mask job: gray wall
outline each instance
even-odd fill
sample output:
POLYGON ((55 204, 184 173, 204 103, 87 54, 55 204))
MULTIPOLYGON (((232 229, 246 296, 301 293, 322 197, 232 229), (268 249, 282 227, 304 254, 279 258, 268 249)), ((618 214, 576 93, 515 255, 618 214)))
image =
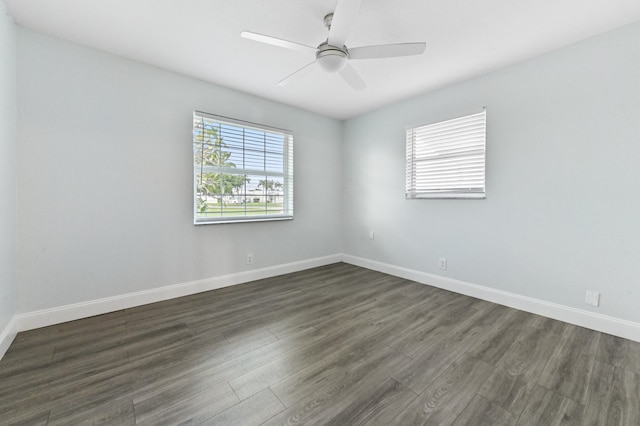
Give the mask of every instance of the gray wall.
POLYGON ((18 190, 16 270, 18 284, 18 313, 22 313, 297 261, 339 253, 341 249, 340 228, 340 177, 339 163, 342 123, 328 118, 179 75, 19 28, 17 37, 18 67, 18 190), (294 131, 295 215, 294 221, 198 226, 192 225, 192 113, 194 109, 288 129, 294 131), (245 265, 246 253, 254 252, 254 265, 245 265))
POLYGON ((14 264, 14 222, 16 193, 15 188, 16 158, 16 76, 15 27, 12 20, 7 14, 4 2, 0 1, 0 333, 6 328, 14 314, 14 287, 15 283, 14 264))
POLYGON ((640 322, 638 273, 640 262, 640 30, 640 24, 634 24, 487 75, 375 111, 347 121, 344 134, 343 251, 348 254, 552 302, 640 322), (424 124, 479 111, 487 106, 487 200, 404 200, 405 126, 424 124), (583 304, 586 289, 602 292, 600 309, 583 304), (448 258, 448 271, 438 270, 438 257, 448 258), (375 231, 375 240, 368 240, 368 230, 375 231))
MULTIPOLYGON (((16 242, 17 313, 22 313, 248 270, 245 253, 255 253, 254 269, 343 252, 352 255, 435 274, 568 306, 639 322, 637 268, 640 258, 640 229, 637 218, 640 205, 640 79, 639 23, 490 74, 341 122, 144 65, 23 29, 17 32, 18 165, 16 231, 11 236, 14 162, 12 137, 2 139, 3 163, 1 230, 16 242), (296 219, 288 222, 201 226, 191 225, 191 115, 193 108, 293 130, 295 135, 296 219), (404 128, 479 111, 484 105, 488 111, 487 200, 404 200, 404 128), (583 303, 586 288, 602 292, 601 308, 590 308, 583 303), (437 269, 438 257, 447 257, 450 268, 444 272, 437 269), (368 230, 375 231, 376 238, 369 241, 368 230)), ((4 237, 1 256, 3 325, 9 316, 3 311, 12 305, 12 253, 4 237)), ((1 60, 11 64, 11 27, 3 21, 1 60)), ((12 135, 12 106, 2 104, 2 131, 12 135)), ((12 82, 3 80, 3 90, 13 91, 12 82)))

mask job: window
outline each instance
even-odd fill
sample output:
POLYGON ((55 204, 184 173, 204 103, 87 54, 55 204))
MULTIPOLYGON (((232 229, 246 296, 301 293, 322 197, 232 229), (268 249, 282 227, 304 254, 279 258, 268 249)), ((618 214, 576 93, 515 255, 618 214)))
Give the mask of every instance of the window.
POLYGON ((486 138, 486 109, 480 113, 406 130, 406 198, 485 198, 485 160, 486 138))
POLYGON ((195 111, 193 125, 194 181, 194 224, 202 224, 293 219, 293 134, 288 131, 195 111))

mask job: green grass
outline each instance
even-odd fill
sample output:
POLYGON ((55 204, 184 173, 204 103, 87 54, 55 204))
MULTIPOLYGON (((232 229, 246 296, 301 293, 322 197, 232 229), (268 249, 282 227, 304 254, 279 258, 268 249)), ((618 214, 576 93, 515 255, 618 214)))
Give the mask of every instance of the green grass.
POLYGON ((205 218, 208 217, 231 216, 258 215, 278 214, 282 212, 283 203, 257 203, 235 204, 227 204, 207 203, 207 207, 206 211, 202 213, 198 212, 197 216, 205 218))

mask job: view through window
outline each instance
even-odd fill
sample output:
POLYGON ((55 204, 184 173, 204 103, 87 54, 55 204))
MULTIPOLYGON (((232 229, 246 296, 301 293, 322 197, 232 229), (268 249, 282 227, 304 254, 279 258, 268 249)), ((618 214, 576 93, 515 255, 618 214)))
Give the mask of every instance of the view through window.
POLYGON ((195 111, 193 125, 194 181, 194 224, 201 224, 293 219, 293 135, 289 131, 195 111))

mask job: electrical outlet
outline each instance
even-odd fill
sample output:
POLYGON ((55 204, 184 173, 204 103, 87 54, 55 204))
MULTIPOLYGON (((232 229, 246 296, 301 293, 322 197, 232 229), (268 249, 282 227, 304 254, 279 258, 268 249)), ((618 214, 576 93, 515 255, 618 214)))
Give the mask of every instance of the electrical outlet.
POLYGON ((599 303, 600 293, 594 291, 588 290, 586 292, 585 303, 593 306, 598 307, 599 303))
POLYGON ((246 259, 246 264, 248 265, 253 264, 253 253, 248 253, 246 259))
POLYGON ((447 268, 447 259, 445 258, 440 258, 439 261, 439 268, 442 270, 446 270, 447 268))
POLYGON ((369 239, 373 240, 374 238, 374 231, 369 231, 369 239))

